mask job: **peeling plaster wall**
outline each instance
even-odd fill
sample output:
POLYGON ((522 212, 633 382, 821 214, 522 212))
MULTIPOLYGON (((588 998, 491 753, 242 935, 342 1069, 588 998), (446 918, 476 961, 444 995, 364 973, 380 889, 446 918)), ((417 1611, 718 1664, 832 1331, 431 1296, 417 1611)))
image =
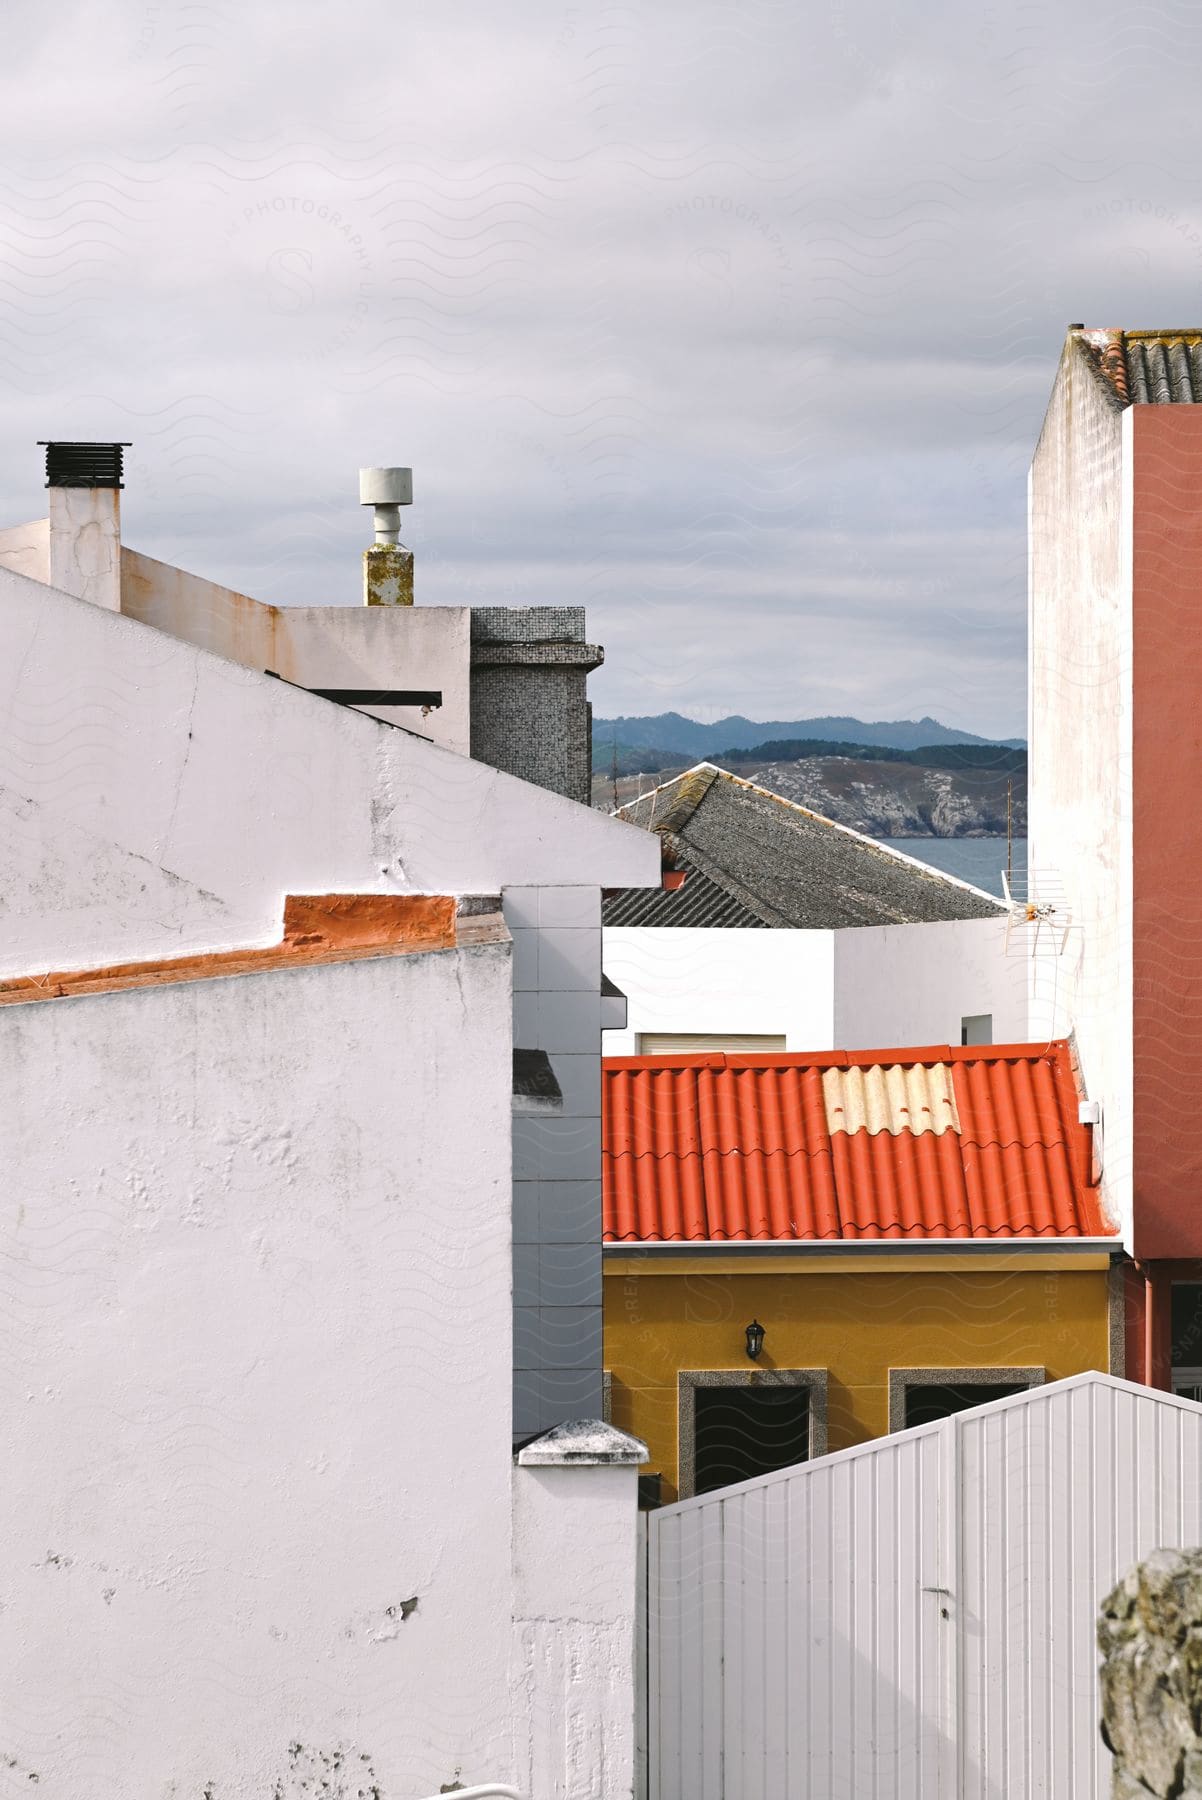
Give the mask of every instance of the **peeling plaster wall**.
POLYGON ((276 942, 286 891, 496 893, 508 885, 649 886, 658 881, 658 845, 644 832, 363 716, 283 686, 136 622, 0 568, 0 842, 5 850, 0 902, 0 975, 100 965, 109 961, 276 942))
MULTIPOLYGON (((0 1489, 4 1573, 0 1614, 0 1689, 5 1695, 2 1789, 76 1800, 175 1795, 182 1800, 269 1800, 274 1793, 415 1800, 447 1783, 513 1779, 509 1212, 509 946, 495 946, 0 1008, 0 1084, 4 1314, 0 1422, 11 1478, 0 1489)), ((560 1506, 539 1526, 587 1619, 604 1591, 614 1525, 560 1506)), ((611 1472, 568 1471, 595 1502, 611 1472)), ((553 1590, 538 1605, 567 1606, 553 1590)))
POLYGON ((605 1033, 605 1055, 636 1055, 641 1033, 785 1036, 787 1051, 870 1048, 909 1044, 959 1043, 963 1016, 992 1014, 994 1042, 1025 1041, 1027 1030, 1026 959, 1004 954, 1004 918, 990 919, 870 927, 839 931, 616 927, 604 930, 604 971, 628 997, 627 1030, 605 1033))

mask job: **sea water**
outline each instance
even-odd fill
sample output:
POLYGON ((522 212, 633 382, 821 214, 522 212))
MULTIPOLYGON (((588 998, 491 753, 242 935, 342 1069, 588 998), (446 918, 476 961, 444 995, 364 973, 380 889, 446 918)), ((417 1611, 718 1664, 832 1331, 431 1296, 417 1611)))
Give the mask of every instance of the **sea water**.
MULTIPOLYGON (((880 840, 895 849, 1000 897, 1002 893, 1001 873, 1006 867, 1007 848, 1005 837, 967 838, 911 837, 880 840)), ((1014 876, 1025 875, 1027 863, 1027 843, 1025 839, 1015 839, 1012 846, 1012 868, 1014 876)))

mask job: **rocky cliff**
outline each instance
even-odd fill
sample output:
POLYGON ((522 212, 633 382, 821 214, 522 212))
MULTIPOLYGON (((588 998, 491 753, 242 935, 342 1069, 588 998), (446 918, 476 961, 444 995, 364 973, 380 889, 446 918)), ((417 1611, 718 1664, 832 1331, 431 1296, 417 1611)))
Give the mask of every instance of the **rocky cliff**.
MULTIPOLYGON (((1007 773, 978 769, 952 770, 908 763, 892 763, 839 756, 811 756, 795 760, 725 763, 738 775, 813 810, 874 837, 1002 837, 1007 830, 1007 773)), ((621 804, 682 771, 681 764, 618 780, 618 794, 621 804)), ((1012 776, 1012 827, 1015 838, 1026 836, 1026 778, 1012 776)), ((609 808, 613 803, 612 779, 599 773, 594 778, 594 803, 609 808)))

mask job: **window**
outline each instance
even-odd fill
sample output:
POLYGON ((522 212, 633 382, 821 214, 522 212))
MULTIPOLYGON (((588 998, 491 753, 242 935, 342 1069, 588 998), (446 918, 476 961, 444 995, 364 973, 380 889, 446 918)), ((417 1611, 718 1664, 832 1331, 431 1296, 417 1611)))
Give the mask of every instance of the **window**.
POLYGON ((1172 1391, 1192 1400, 1202 1401, 1202 1283, 1188 1282, 1173 1282, 1171 1289, 1171 1363, 1172 1391))
POLYGON ((963 1016, 961 1022, 961 1046, 980 1045, 988 1045, 993 1042, 992 1021, 992 1014, 963 1016))
POLYGON ((686 1371, 679 1374, 679 1494, 682 1499, 775 1471, 826 1453, 826 1370, 758 1370, 686 1371))
POLYGON ((690 1034, 656 1033, 649 1032, 638 1035, 638 1053, 646 1055, 667 1055, 702 1054, 708 1051, 725 1052, 735 1054, 758 1054, 786 1050, 786 1035, 690 1034))
POLYGON ((1040 1367, 930 1368, 890 1369, 889 1374, 889 1430, 895 1431, 943 1419, 957 1412, 1003 1398, 1044 1383, 1047 1373, 1040 1367))
POLYGON ((970 1407, 1005 1398, 1025 1390, 1025 1383, 983 1383, 978 1386, 943 1384, 914 1384, 907 1387, 905 1397, 905 1427, 910 1427, 933 1422, 970 1407))

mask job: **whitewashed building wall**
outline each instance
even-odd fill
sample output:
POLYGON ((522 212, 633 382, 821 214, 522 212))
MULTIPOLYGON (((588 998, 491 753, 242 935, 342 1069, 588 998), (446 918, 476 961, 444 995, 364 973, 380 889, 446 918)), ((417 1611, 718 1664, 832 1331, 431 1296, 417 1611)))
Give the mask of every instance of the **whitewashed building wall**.
POLYGON ((606 927, 603 948, 605 972, 628 997, 627 1028, 605 1033, 606 1055, 637 1055, 644 1035, 784 1036, 786 1052, 861 1049, 907 1044, 960 1044, 963 1017, 990 1014, 994 1043, 1027 1041, 1027 967, 1022 955, 1006 955, 1004 917, 829 930, 606 927))
POLYGON ((1202 1406, 1098 1374, 1087 1374, 653 1513, 649 1549, 649 1800, 777 1800, 785 1794, 863 1800, 1107 1800, 1111 1760, 1100 1739, 1095 1624, 1098 1607, 1121 1574, 1155 1547, 1202 1543, 1202 1406))

